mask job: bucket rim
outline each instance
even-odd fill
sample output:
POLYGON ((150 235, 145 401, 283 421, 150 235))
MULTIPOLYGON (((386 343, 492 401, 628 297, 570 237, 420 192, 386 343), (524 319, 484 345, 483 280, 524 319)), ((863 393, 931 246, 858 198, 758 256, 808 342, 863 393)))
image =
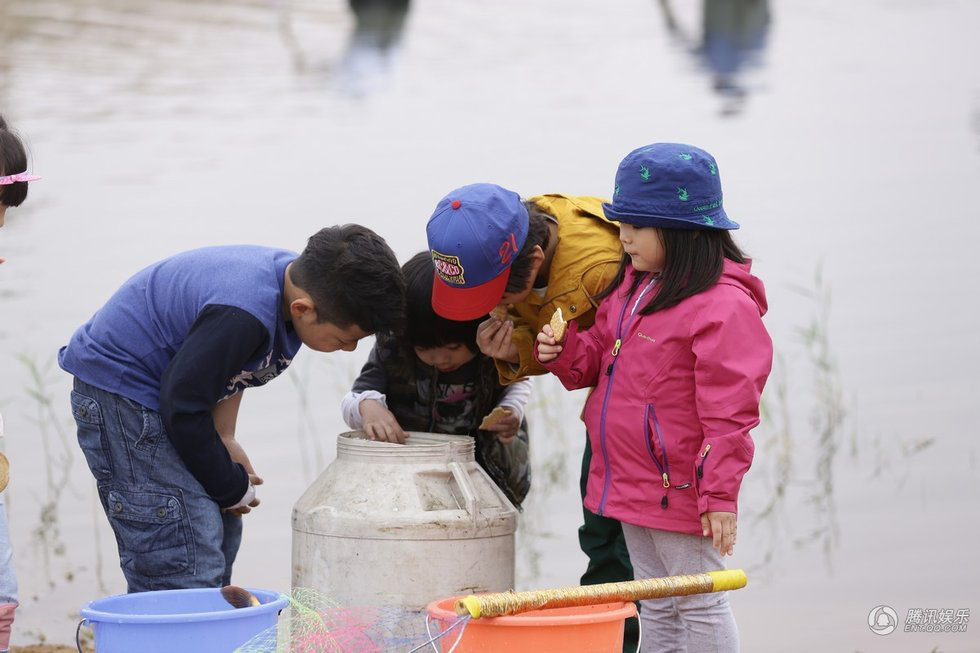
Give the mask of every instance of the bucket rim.
MULTIPOLYGON (((472 620, 470 626, 482 624, 515 627, 539 627, 543 625, 557 626, 566 625, 580 625, 622 620, 637 616, 636 605, 632 602, 613 601, 596 605, 619 605, 620 607, 606 611, 597 611, 581 614, 547 615, 525 613, 498 617, 488 617, 472 620)), ((426 607, 426 613, 435 619, 453 621, 459 618, 453 607, 456 600, 465 597, 461 596, 438 599, 429 603, 426 607)))
MULTIPOLYGON (((189 613, 157 614, 129 614, 100 610, 91 606, 102 602, 132 596, 132 594, 120 594, 101 598, 91 601, 80 610, 81 617, 88 622, 98 623, 133 624, 150 623, 155 624, 200 622, 246 618, 273 610, 280 611, 286 607, 288 601, 281 593, 254 588, 246 588, 261 601, 261 605, 229 610, 189 613)), ((138 594, 191 594, 220 593, 220 588, 190 588, 186 589, 158 590, 138 594)))

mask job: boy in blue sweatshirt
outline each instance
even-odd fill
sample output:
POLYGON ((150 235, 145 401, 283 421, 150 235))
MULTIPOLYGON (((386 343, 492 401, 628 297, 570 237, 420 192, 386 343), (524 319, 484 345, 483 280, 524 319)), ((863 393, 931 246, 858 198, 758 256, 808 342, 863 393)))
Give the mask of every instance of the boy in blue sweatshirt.
POLYGON ((231 569, 241 541, 241 515, 258 505, 254 487, 262 482, 233 436, 244 389, 263 385, 283 372, 303 344, 319 352, 353 351, 361 337, 395 328, 403 319, 404 284, 397 260, 385 241, 364 226, 348 225, 322 229, 311 237, 303 254, 259 246, 210 247, 182 253, 149 266, 128 280, 86 324, 79 328, 59 354, 60 367, 75 376, 71 402, 81 448, 97 483, 100 499, 117 539, 121 566, 130 591, 220 586, 230 583, 231 569))

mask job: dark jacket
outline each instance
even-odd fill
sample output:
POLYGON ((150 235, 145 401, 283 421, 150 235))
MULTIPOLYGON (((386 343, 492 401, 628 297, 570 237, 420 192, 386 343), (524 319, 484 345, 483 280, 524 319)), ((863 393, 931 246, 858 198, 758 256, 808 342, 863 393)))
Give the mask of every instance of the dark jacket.
POLYGON ((515 506, 520 507, 529 490, 531 480, 527 420, 523 420, 517 435, 509 444, 500 443, 494 432, 479 430, 480 421, 499 403, 506 389, 500 384, 493 359, 481 354, 459 369, 445 375, 408 352, 397 338, 387 338, 376 343, 352 388, 355 393, 374 390, 386 395, 387 406, 404 430, 472 436, 476 441, 476 460, 515 506))

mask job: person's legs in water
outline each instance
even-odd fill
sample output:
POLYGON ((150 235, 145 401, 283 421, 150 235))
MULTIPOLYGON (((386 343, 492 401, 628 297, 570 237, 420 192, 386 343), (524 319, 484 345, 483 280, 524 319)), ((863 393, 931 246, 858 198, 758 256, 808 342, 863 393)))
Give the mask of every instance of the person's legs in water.
MULTIPOLYGON (((583 513, 584 523, 579 529, 580 548, 589 558, 587 569, 581 578, 581 585, 589 585, 634 580, 634 574, 625 540, 621 523, 617 520, 597 515, 585 508, 583 502, 583 513)), ((627 619, 625 627, 623 653, 632 653, 636 651, 639 625, 637 619, 627 619)), ((581 495, 584 503, 592 452, 588 437, 586 438, 580 481, 581 495)))

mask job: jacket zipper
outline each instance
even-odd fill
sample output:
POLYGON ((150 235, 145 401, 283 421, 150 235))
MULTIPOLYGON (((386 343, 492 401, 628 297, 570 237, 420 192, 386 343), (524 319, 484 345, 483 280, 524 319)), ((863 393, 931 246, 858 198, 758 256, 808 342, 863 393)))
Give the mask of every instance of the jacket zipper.
MULTIPOLYGON (((598 515, 603 516, 606 502, 611 482, 611 478, 608 454, 606 446, 606 417, 613 381, 616 361, 622 345, 623 328, 623 321, 633 293, 631 292, 624 303, 618 321, 616 331, 616 337, 612 351, 612 360, 606 370, 606 375, 609 377, 601 411, 600 428, 600 442, 605 472, 604 486, 598 510, 598 515)), ((633 312, 627 325, 627 331, 635 316, 633 312)))
POLYGON ((700 480, 703 476, 703 470, 706 458, 711 448, 711 443, 705 445, 704 451, 699 454, 701 459, 697 468, 696 473, 698 479, 700 480))
POLYGON ((666 449, 654 405, 651 403, 646 405, 644 416, 644 431, 647 450, 651 458, 661 474, 664 490, 664 494, 661 501, 661 507, 665 510, 668 506, 668 497, 667 492, 670 487, 669 476, 669 463, 666 449), (652 412, 657 438, 660 443, 663 454, 663 465, 657 460, 650 441, 650 436, 649 417, 652 412))

